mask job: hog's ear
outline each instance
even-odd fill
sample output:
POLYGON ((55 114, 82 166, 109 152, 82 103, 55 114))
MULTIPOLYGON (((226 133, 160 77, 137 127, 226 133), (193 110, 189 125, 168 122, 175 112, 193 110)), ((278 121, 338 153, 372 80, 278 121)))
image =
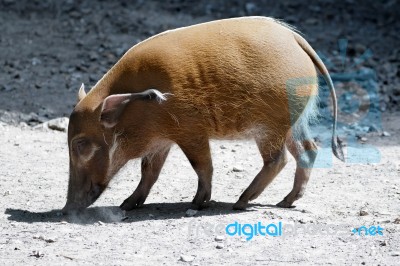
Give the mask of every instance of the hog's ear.
POLYGON ((131 101, 136 100, 145 100, 156 101, 161 104, 162 102, 167 100, 167 96, 172 94, 168 93, 162 93, 159 91, 154 89, 150 89, 139 93, 121 94, 110 95, 103 101, 100 118, 100 122, 104 127, 109 128, 114 127, 118 122, 119 117, 123 112, 126 107, 131 101))
POLYGON ((79 90, 78 95, 78 102, 82 100, 82 99, 86 97, 86 95, 87 95, 85 91, 85 87, 83 83, 82 84, 79 90))
POLYGON ((115 94, 117 95, 112 95, 107 97, 103 102, 101 112, 100 118, 100 122, 104 127, 109 128, 113 127, 117 124, 118 120, 118 119, 123 112, 127 104, 134 98, 134 94, 115 94))

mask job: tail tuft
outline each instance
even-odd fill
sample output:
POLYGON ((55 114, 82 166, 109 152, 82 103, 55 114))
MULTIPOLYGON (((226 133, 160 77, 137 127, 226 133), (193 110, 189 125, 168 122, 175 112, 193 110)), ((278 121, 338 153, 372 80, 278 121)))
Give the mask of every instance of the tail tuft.
POLYGON ((335 156, 340 160, 344 162, 345 162, 345 159, 343 151, 342 140, 338 137, 333 136, 332 141, 332 150, 335 156))

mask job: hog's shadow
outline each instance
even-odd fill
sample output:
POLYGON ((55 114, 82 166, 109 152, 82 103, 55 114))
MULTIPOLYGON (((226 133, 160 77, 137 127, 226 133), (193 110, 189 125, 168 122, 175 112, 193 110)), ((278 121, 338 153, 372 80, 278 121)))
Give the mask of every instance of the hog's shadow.
MULTIPOLYGON (((8 220, 17 222, 36 223, 41 222, 60 223, 65 222, 77 224, 113 223, 131 223, 148 220, 155 220, 178 219, 185 218, 187 210, 190 209, 190 202, 181 202, 179 203, 155 203, 145 204, 143 207, 127 212, 122 211, 119 207, 113 206, 91 207, 83 211, 66 215, 62 215, 60 210, 53 210, 46 212, 32 212, 28 210, 6 208, 5 214, 9 215, 8 220)), ((230 214, 234 215, 241 212, 246 212, 259 211, 260 209, 279 208, 273 205, 249 204, 247 211, 236 211, 232 209, 233 203, 219 202, 211 202, 209 207, 196 213, 194 217, 208 216, 212 216, 224 214, 230 214)))

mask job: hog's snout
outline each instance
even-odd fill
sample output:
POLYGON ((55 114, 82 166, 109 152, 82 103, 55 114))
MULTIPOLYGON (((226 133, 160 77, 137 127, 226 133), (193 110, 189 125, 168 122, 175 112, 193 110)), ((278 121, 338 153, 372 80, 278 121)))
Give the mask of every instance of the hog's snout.
POLYGON ((101 195, 105 188, 105 186, 103 186, 96 184, 91 183, 90 189, 85 193, 79 193, 79 191, 69 191, 66 205, 63 207, 62 212, 63 214, 67 214, 71 212, 77 212, 81 211, 89 206, 96 201, 99 196, 101 195))

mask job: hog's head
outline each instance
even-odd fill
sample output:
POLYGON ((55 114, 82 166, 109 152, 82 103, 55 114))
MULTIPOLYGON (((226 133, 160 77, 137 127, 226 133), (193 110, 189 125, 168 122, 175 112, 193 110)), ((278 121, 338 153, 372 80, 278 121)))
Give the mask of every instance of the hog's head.
MULTIPOLYGON (((161 101, 165 100, 165 95, 156 90, 149 90, 139 93, 134 93, 110 95, 103 100, 96 104, 96 94, 93 98, 85 95, 84 86, 82 83, 78 96, 78 103, 71 114, 68 130, 69 162, 69 181, 67 199, 67 203, 61 212, 66 213, 71 211, 84 209, 96 201, 108 185, 111 179, 126 162, 132 158, 132 154, 126 154, 126 150, 132 150, 130 146, 131 141, 124 141, 126 137, 116 126, 119 122, 119 118, 128 104, 134 100, 156 100, 161 101)), ((141 115, 137 111, 135 115, 141 115)), ((139 155, 138 147, 135 147, 139 155)))

